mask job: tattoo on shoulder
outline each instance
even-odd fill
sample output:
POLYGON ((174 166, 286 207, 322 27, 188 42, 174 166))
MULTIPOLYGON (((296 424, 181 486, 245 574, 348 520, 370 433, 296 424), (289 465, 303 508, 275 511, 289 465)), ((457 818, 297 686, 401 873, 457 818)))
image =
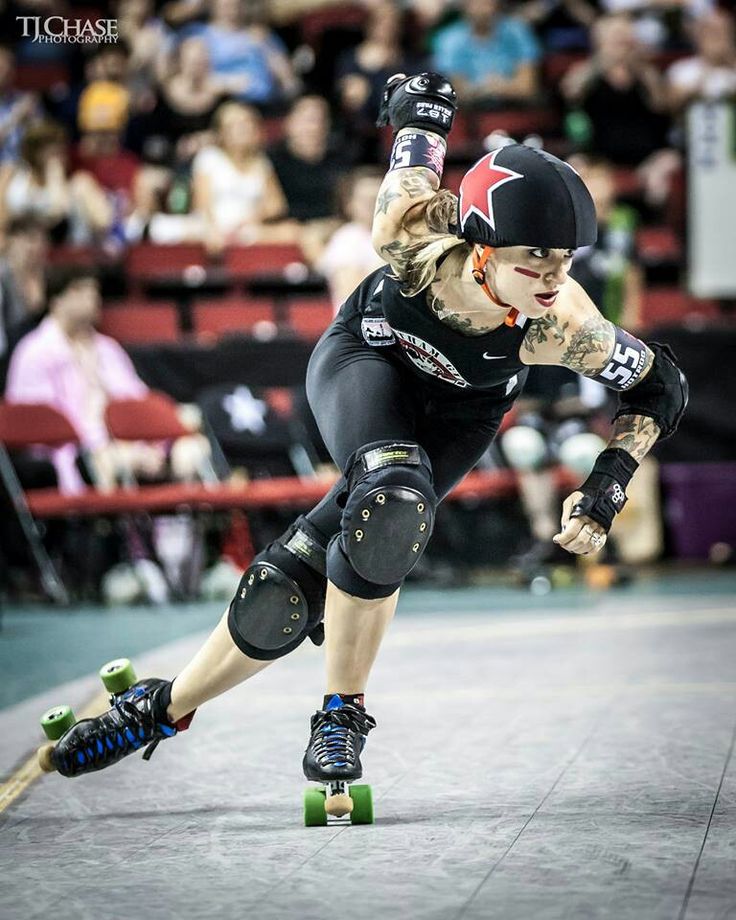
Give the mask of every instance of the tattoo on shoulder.
POLYGON ((646 416, 632 415, 619 416, 614 423, 613 434, 608 446, 625 450, 639 463, 644 458, 658 438, 660 429, 654 420, 646 416))
POLYGON ((560 360, 563 365, 580 374, 594 375, 598 374, 605 364, 612 352, 615 344, 615 331, 613 325, 601 316, 596 316, 586 321, 571 337, 568 345, 560 360))
POLYGON ((566 333, 569 323, 565 322, 561 324, 556 314, 548 313, 532 321, 523 341, 523 346, 526 351, 532 354, 536 352, 535 346, 552 341, 559 345, 565 344, 566 333))

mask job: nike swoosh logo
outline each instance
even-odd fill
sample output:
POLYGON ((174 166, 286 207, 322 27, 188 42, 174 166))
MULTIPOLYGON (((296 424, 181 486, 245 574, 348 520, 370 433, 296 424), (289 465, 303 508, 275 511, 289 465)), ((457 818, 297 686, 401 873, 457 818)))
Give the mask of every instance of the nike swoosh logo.
POLYGON ((501 360, 507 357, 508 356, 492 356, 487 353, 483 352, 483 358, 487 360, 501 360))

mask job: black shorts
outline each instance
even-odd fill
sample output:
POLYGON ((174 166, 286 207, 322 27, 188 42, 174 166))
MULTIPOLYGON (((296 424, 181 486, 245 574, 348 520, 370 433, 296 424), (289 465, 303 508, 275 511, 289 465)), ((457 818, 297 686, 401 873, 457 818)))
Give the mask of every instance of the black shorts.
MULTIPOLYGON (((475 465, 490 444, 515 397, 506 395, 503 386, 490 391, 462 390, 446 385, 425 382, 390 354, 387 348, 367 346, 337 318, 317 343, 307 370, 307 396, 322 437, 336 465, 344 472, 347 460, 354 451, 371 442, 383 440, 415 441, 427 452, 432 465, 435 492, 441 500, 475 465)), ((341 510, 334 499, 344 486, 339 483, 307 517, 329 538, 339 530, 341 510)))

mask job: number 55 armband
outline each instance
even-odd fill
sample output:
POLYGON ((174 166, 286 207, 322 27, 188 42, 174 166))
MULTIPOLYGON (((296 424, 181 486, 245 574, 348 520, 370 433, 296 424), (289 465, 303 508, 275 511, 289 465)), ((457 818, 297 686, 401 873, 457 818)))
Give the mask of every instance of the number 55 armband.
POLYGON ((621 328, 615 326, 616 338, 613 352, 606 367, 594 378, 606 386, 619 391, 619 407, 613 419, 626 415, 639 415, 652 418, 660 429, 659 441, 668 437, 676 431, 688 401, 688 384, 669 346, 654 342, 647 345, 621 328), (654 353, 654 359, 650 369, 644 374, 647 363, 648 349, 654 353))

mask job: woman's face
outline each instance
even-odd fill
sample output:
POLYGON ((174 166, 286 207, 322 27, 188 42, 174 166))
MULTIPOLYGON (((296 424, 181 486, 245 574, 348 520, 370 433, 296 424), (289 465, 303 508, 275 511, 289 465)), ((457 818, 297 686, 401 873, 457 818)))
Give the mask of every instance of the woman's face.
POLYGON ((209 56, 207 46, 203 40, 196 38, 190 38, 181 43, 179 54, 180 54, 180 71, 185 74, 194 77, 201 77, 206 75, 209 70, 209 56))
POLYGON ((520 246, 497 248, 486 265, 486 276, 491 288, 499 299, 517 309, 521 313, 533 319, 541 317, 554 306, 559 292, 567 280, 574 250, 533 248, 520 246))
POLYGON ((368 228, 372 226, 376 200, 381 185, 382 179, 378 177, 364 177, 357 180, 354 185, 346 209, 347 213, 351 220, 368 228))
POLYGON ((223 113, 220 129, 220 139, 222 147, 227 151, 234 154, 255 152, 260 149, 262 137, 260 120, 255 113, 246 108, 238 106, 234 106, 223 113))

